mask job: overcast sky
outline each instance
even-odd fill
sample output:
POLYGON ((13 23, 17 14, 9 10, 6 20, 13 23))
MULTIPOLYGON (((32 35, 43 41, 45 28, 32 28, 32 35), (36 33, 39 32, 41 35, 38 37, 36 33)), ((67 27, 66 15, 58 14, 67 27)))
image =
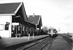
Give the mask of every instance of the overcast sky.
POLYGON ((34 12, 36 16, 37 14, 42 16, 42 18, 43 26, 52 27, 62 30, 59 32, 72 32, 73 34, 73 0, 0 0, 0 3, 15 2, 24 2, 24 4, 26 11, 27 15, 32 15, 34 12))

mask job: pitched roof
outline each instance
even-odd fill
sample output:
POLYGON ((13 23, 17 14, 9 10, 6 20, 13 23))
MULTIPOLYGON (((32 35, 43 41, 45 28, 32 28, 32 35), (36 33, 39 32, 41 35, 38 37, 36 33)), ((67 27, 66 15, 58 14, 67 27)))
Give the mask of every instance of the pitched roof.
POLYGON ((20 7, 21 7, 22 3, 20 2, 18 3, 4 3, 0 4, 0 15, 3 14, 12 14, 12 15, 16 14, 20 7))
POLYGON ((33 15, 35 16, 31 15, 28 17, 28 21, 33 24, 38 25, 41 17, 40 15, 33 15))

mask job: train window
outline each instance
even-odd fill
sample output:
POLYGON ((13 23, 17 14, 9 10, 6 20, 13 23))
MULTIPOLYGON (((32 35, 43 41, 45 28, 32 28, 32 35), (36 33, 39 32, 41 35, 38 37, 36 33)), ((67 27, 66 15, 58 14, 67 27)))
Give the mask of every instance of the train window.
POLYGON ((55 33, 57 33, 57 30, 55 29, 52 31, 55 33))

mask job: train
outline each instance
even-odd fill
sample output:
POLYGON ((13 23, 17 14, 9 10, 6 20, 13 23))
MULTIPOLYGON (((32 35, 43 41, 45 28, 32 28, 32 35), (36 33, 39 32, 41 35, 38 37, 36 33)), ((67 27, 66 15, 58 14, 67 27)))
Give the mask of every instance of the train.
POLYGON ((58 32, 57 29, 53 28, 49 28, 47 33, 49 33, 47 34, 51 37, 57 37, 58 33, 57 35, 58 32))

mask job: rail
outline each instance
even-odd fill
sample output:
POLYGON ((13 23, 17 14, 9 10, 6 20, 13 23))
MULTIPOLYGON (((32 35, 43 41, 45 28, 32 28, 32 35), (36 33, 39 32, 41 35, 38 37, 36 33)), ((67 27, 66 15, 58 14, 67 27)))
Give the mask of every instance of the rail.
POLYGON ((61 35, 64 39, 65 40, 71 45, 73 46, 73 40, 72 39, 65 35, 61 35))
MULTIPOLYGON (((34 48, 34 46, 38 47, 39 46, 39 48, 37 48, 37 50, 43 50, 47 45, 49 45, 49 49, 51 46, 54 40, 54 38, 50 38, 50 37, 45 38, 45 39, 41 40, 33 44, 33 45, 27 47, 24 46, 24 47, 22 47, 23 49, 22 50, 31 50, 30 48, 34 48), (39 45, 40 45, 40 46, 39 45)), ((21 50, 21 48, 19 50, 21 50)), ((17 49, 18 50, 18 49, 17 49)))
POLYGON ((21 47, 15 50, 23 50, 24 49, 25 50, 34 46, 35 45, 39 44, 40 42, 45 40, 46 39, 48 38, 46 36, 46 38, 33 42, 31 45, 31 43, 28 45, 21 47))

